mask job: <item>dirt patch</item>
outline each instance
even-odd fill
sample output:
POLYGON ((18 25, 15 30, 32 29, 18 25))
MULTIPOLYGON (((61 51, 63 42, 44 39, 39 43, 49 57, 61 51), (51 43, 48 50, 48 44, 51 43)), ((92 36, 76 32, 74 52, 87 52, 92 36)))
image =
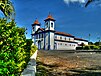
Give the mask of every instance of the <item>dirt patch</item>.
POLYGON ((64 52, 62 51, 39 51, 38 54, 38 62, 37 60, 38 68, 41 64, 47 71, 47 75, 44 76, 90 76, 88 75, 92 76, 92 74, 96 74, 96 76, 99 76, 99 73, 101 76, 100 72, 101 74, 101 67, 100 69, 101 65, 101 60, 98 61, 99 58, 101 58, 101 55, 99 54, 93 53, 95 54, 90 53, 92 54, 88 53, 68 53, 67 51, 67 54, 65 50, 64 52))

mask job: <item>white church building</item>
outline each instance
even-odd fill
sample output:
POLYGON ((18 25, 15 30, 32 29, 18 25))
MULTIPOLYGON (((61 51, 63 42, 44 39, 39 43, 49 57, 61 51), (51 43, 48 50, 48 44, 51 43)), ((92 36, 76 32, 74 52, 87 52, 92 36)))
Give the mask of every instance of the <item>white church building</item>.
POLYGON ((32 37, 33 44, 37 46, 39 48, 37 49, 50 50, 76 50, 76 47, 83 43, 83 44, 88 45, 88 41, 84 39, 78 38, 77 38, 74 36, 70 34, 62 32, 59 32, 55 30, 55 21, 56 21, 52 16, 50 13, 48 16, 44 21, 45 23, 44 28, 41 28, 41 25, 36 18, 35 22, 32 24, 32 35, 31 33, 32 37))

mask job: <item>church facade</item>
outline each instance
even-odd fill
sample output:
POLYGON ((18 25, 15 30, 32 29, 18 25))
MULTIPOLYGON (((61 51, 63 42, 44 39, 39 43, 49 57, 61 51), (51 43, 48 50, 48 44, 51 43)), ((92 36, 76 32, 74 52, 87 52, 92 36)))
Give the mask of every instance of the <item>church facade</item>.
POLYGON ((39 48, 37 49, 50 50, 76 50, 76 47, 80 46, 82 43, 86 45, 88 45, 88 41, 84 39, 78 38, 77 38, 74 36, 70 34, 62 32, 59 32, 55 30, 55 23, 56 21, 51 15, 50 13, 48 16, 44 21, 45 23, 44 28, 41 28, 41 25, 36 18, 35 22, 32 24, 32 35, 31 33, 32 37, 33 44, 37 46, 39 48))

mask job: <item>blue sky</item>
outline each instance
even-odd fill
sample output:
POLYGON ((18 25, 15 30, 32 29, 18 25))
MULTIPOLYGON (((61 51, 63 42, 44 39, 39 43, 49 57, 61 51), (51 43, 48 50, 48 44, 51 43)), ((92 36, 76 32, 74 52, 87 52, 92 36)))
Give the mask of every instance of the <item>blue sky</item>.
POLYGON ((82 38, 89 39, 89 34, 91 34, 91 36, 90 40, 94 42, 99 40, 97 38, 97 37, 101 37, 101 8, 100 4, 98 5, 97 5, 94 3, 90 4, 86 9, 84 6, 84 5, 86 1, 84 0, 70 0, 70 3, 69 0, 12 0, 13 4, 15 8, 16 14, 16 19, 15 17, 16 22, 19 27, 25 27, 29 30, 27 30, 27 34, 26 36, 27 38, 31 38, 31 32, 32 28, 31 23, 32 25, 36 18, 37 18, 42 25, 41 24, 42 28, 44 24, 44 20, 48 15, 50 11, 52 15, 56 21, 56 29, 57 31, 69 33, 77 37, 82 38))

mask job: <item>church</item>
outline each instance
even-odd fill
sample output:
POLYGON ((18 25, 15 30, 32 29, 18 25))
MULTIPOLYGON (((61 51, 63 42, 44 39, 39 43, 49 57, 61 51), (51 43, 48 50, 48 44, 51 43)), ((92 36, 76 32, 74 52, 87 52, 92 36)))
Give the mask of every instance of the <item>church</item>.
POLYGON ((35 45, 39 48, 37 49, 50 50, 76 50, 76 47, 80 46, 81 44, 88 45, 88 41, 84 39, 78 38, 76 38, 76 37, 72 35, 67 33, 61 32, 55 30, 55 24, 56 20, 53 18, 51 14, 47 15, 49 16, 44 20, 45 25, 44 23, 44 28, 41 28, 41 24, 39 23, 37 19, 36 19, 32 25, 32 35, 31 33, 33 44, 35 45))

